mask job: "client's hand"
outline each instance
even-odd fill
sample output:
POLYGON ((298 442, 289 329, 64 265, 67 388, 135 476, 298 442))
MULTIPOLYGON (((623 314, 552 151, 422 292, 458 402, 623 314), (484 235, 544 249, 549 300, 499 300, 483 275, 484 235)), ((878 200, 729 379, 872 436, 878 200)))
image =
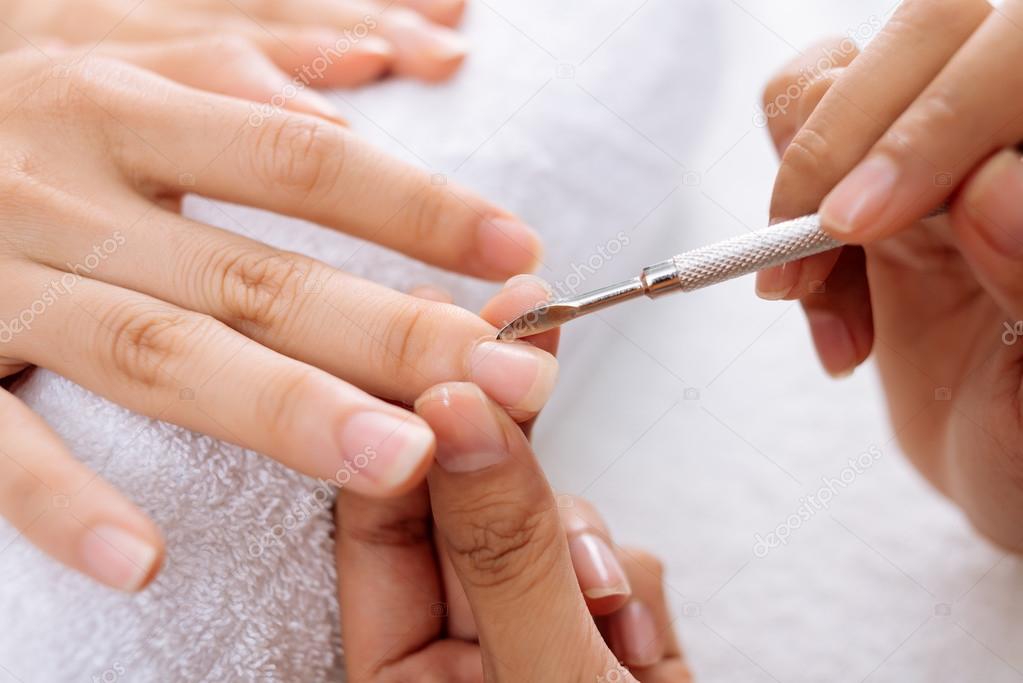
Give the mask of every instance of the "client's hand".
POLYGON ((611 551, 604 533, 589 514, 566 516, 574 521, 569 529, 521 428, 473 384, 450 384, 434 387, 417 402, 416 409, 438 435, 437 464, 428 476, 429 486, 393 500, 364 503, 343 491, 339 501, 337 546, 343 631, 349 680, 355 683, 411 681, 480 682, 609 682, 632 681, 676 683, 690 679, 672 630, 662 588, 660 566, 646 554, 628 550, 611 551), (592 578, 612 574, 621 559, 632 593, 618 593, 619 610, 594 622, 583 594, 604 595, 592 578), (465 639, 464 628, 454 624, 437 555, 449 556, 478 633, 478 643, 465 639), (580 532, 605 551, 580 553, 576 541, 580 532))
POLYGON ((824 227, 841 240, 859 244, 760 274, 757 287, 764 297, 802 299, 821 359, 831 374, 849 373, 875 349, 897 435, 910 458, 935 485, 960 504, 979 529, 1004 546, 1023 552, 1023 415, 1020 398, 1023 381, 1023 233, 1023 158, 1013 147, 1023 138, 1023 69, 1023 0, 1008 0, 995 10, 986 0, 919 0, 902 3, 887 26, 858 57, 852 40, 834 41, 812 50, 773 80, 764 96, 772 135, 783 156, 772 203, 772 218, 790 218, 820 209, 824 227), (950 216, 919 222, 925 213, 947 200, 951 206, 950 216))
MULTIPOLYGON (((499 279, 532 268, 539 248, 535 235, 507 212, 458 187, 433 183, 429 174, 389 158, 341 127, 319 118, 283 111, 255 124, 248 102, 182 86, 121 60, 91 57, 54 65, 32 50, 0 56, 0 109, 3 113, 0 154, 0 378, 32 365, 49 368, 133 410, 268 454, 293 469, 329 480, 356 469, 348 487, 367 496, 398 494, 419 481, 432 458, 435 438, 423 420, 387 402, 411 403, 427 388, 444 380, 473 380, 520 420, 535 414, 552 389, 557 363, 551 355, 528 345, 495 342, 493 326, 457 307, 407 296, 335 270, 317 261, 184 218, 172 209, 186 191, 296 216, 382 244, 436 265, 480 277, 499 279)), ((156 572, 163 548, 157 529, 135 507, 76 460, 44 422, 11 394, 0 389, 0 512, 31 541, 57 559, 114 587, 137 590, 156 572)))
POLYGON ((32 46, 47 52, 52 40, 91 47, 111 42, 148 42, 187 38, 200 45, 211 43, 243 40, 254 44, 286 74, 302 74, 316 86, 331 87, 356 85, 376 78, 388 70, 429 80, 446 78, 458 67, 466 53, 464 41, 448 27, 460 20, 465 0, 276 0, 18 0, 4 3, 0 15, 5 30, 0 31, 0 50, 32 46))

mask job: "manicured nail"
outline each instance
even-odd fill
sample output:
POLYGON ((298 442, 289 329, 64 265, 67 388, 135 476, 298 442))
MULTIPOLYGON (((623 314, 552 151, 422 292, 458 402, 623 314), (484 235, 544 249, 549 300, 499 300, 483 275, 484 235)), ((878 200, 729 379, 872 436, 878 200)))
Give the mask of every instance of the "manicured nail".
POLYGON ((807 310, 807 317, 816 348, 822 364, 827 372, 834 378, 842 378, 852 374, 857 364, 857 352, 850 329, 842 318, 831 311, 820 309, 807 310))
POLYGON ((429 459, 434 445, 434 435, 419 418, 410 413, 403 417, 381 412, 362 412, 350 417, 342 427, 340 442, 343 460, 334 477, 336 486, 345 486, 353 482, 353 489, 367 495, 385 495, 405 485, 415 473, 421 470, 429 459))
POLYGON ((972 222, 994 249, 1008 256, 1017 257, 1023 256, 1023 204, 1020 200, 1023 195, 1023 160, 1017 151, 1003 151, 986 164, 969 185, 962 199, 962 203, 972 222))
POLYGON ((554 356, 525 342, 511 342, 483 341, 477 345, 470 355, 470 379, 501 405, 507 408, 528 413, 538 412, 547 401, 553 391, 558 372, 558 364, 554 356))
POLYGON ((862 235, 870 231, 894 196, 900 168, 888 156, 879 154, 871 157, 860 164, 825 198, 820 208, 821 223, 832 233, 842 235, 862 235))
POLYGON ((507 443, 501 426, 487 398, 478 387, 468 384, 461 384, 455 392, 447 386, 436 387, 416 401, 416 411, 425 417, 437 431, 438 445, 435 457, 438 464, 449 473, 465 473, 479 471, 504 461, 508 455, 507 443), (446 411, 436 414, 432 411, 446 411))
POLYGON ((661 638, 653 614, 643 602, 634 599, 629 602, 618 612, 613 615, 611 622, 612 638, 616 654, 628 665, 638 667, 651 666, 659 662, 662 656, 661 638))
POLYGON ((154 570, 159 553, 158 549, 139 537, 123 529, 107 524, 101 524, 86 532, 80 543, 81 557, 88 572, 92 577, 109 586, 125 591, 132 592, 140 589, 154 570))
POLYGON ((475 252, 481 263, 495 273, 505 276, 531 272, 538 266, 543 252, 542 243, 536 232, 526 225, 514 219, 504 218, 489 218, 481 221, 477 229, 475 239, 475 252))
POLYGON ((585 532, 571 536, 568 542, 571 558, 582 590, 585 596, 591 599, 597 599, 620 595, 629 595, 630 587, 625 572, 612 549, 602 538, 591 532, 585 532))
POLYGON ((756 292, 758 296, 766 300, 781 300, 788 296, 798 280, 802 261, 796 261, 777 266, 759 272, 756 277, 756 292))

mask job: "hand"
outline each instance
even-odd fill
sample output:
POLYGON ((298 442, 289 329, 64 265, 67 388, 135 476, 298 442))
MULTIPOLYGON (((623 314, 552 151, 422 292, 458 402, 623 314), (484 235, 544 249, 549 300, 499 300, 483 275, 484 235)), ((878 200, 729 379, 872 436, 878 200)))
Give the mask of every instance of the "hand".
MULTIPOLYGON (((507 212, 458 187, 432 185, 428 174, 388 158, 341 127, 315 117, 283 111, 254 127, 248 103, 179 85, 122 61, 93 57, 55 66, 31 50, 0 56, 0 109, 5 115, 0 156, 0 272, 0 378, 32 365, 46 367, 133 410, 265 453, 290 467, 370 496, 399 494, 419 481, 431 461, 435 438, 423 420, 387 402, 411 403, 428 387, 451 378, 474 381, 517 418, 527 420, 541 407, 553 385, 557 363, 551 355, 525 344, 497 343, 492 325, 460 308, 402 295, 307 258, 193 221, 167 210, 185 191, 304 218, 385 245, 439 266, 496 280, 531 268, 539 248, 535 235, 507 212)), ((0 389, 0 511, 33 543, 66 564, 114 587, 132 590, 142 587, 158 569, 163 548, 158 532, 142 513, 78 462, 44 423, 12 395, 0 389), (68 498, 68 507, 53 508, 54 495, 68 498)))
POLYGON ((32 46, 44 51, 54 39, 73 45, 95 46, 109 41, 134 43, 189 39, 202 43, 219 40, 243 40, 255 45, 286 74, 304 73, 322 87, 352 86, 374 80, 391 68, 395 73, 431 80, 445 79, 460 65, 466 53, 464 40, 447 27, 457 24, 464 8, 464 0, 277 0, 145 0, 18 0, 6 3, 0 17, 6 30, 0 37, 0 50, 32 46))
MULTIPOLYGON (((442 385, 421 398, 416 407, 438 432, 440 468, 434 467, 430 482, 400 499, 367 502, 343 488, 338 499, 338 573, 347 669, 352 683, 410 680, 476 681, 525 680, 634 681, 614 655, 633 668, 643 681, 689 681, 671 626, 663 598, 661 565, 646 553, 614 547, 604 521, 586 501, 562 496, 557 505, 527 444, 526 433, 471 385, 442 385), (489 460, 498 461, 475 474, 466 471, 489 460), (596 630, 589 614, 600 616, 596 630), (559 662, 553 668, 540 656, 559 662)), ((537 277, 516 277, 483 309, 482 316, 496 325, 549 298, 549 289, 537 277)), ((559 332, 555 330, 532 337, 531 342, 555 353, 559 332)), ((446 295, 436 290, 418 290, 419 295, 442 300, 446 295)))
POLYGON ((763 297, 802 300, 822 363, 835 375, 851 372, 875 348, 894 423, 905 451, 930 481, 960 504, 979 530, 1010 549, 1023 550, 1023 424, 1018 397, 1023 383, 1023 345, 1002 339, 1023 313, 1023 164, 1013 146, 1023 137, 1022 72, 1014 66, 1023 54, 1023 1, 1009 0, 997 11, 983 0, 929 0, 903 2, 892 20, 859 57, 850 40, 818 46, 772 81, 764 95, 772 137, 783 155, 770 212, 775 220, 821 211, 824 228, 843 241, 860 244, 760 274, 757 288, 763 297), (949 217, 919 221, 944 200, 952 204, 949 217))
POLYGON ((585 507, 580 515, 562 514, 519 426, 472 384, 438 385, 417 402, 417 411, 438 435, 437 464, 429 474, 429 485, 398 499, 365 504, 344 490, 339 498, 337 552, 348 680, 354 683, 377 683, 408 680, 465 682, 488 681, 612 681, 677 682, 690 680, 672 631, 662 589, 661 567, 651 556, 635 551, 610 548, 603 527, 585 507), (617 610, 606 604, 594 611, 613 613, 594 622, 582 592, 605 597, 613 590, 617 610), (438 566, 437 555, 452 565, 457 582, 454 597, 438 566), (621 574, 631 587, 627 593, 599 578, 621 574), (437 546, 431 531, 431 506, 437 546))

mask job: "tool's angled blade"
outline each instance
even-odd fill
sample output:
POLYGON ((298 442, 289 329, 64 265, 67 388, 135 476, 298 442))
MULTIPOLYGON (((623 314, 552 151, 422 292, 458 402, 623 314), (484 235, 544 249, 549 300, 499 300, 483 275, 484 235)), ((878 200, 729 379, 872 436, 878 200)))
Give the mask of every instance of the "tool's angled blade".
POLYGON ((579 308, 576 304, 560 302, 548 302, 540 305, 524 313, 504 326, 497 335, 498 339, 505 340, 513 340, 547 331, 558 327, 579 315, 579 308))

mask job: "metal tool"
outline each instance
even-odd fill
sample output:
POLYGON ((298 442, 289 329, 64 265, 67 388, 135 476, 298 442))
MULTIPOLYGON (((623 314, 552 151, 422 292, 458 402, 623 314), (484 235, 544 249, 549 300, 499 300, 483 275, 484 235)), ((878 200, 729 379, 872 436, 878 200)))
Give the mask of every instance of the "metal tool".
POLYGON ((640 275, 630 280, 572 297, 548 302, 528 311, 502 328, 498 334, 498 339, 511 340, 554 329, 573 319, 643 295, 654 298, 671 293, 692 291, 839 247, 841 243, 822 231, 818 215, 814 214, 776 224, 766 229, 748 233, 678 255, 669 260, 644 268, 640 275))

